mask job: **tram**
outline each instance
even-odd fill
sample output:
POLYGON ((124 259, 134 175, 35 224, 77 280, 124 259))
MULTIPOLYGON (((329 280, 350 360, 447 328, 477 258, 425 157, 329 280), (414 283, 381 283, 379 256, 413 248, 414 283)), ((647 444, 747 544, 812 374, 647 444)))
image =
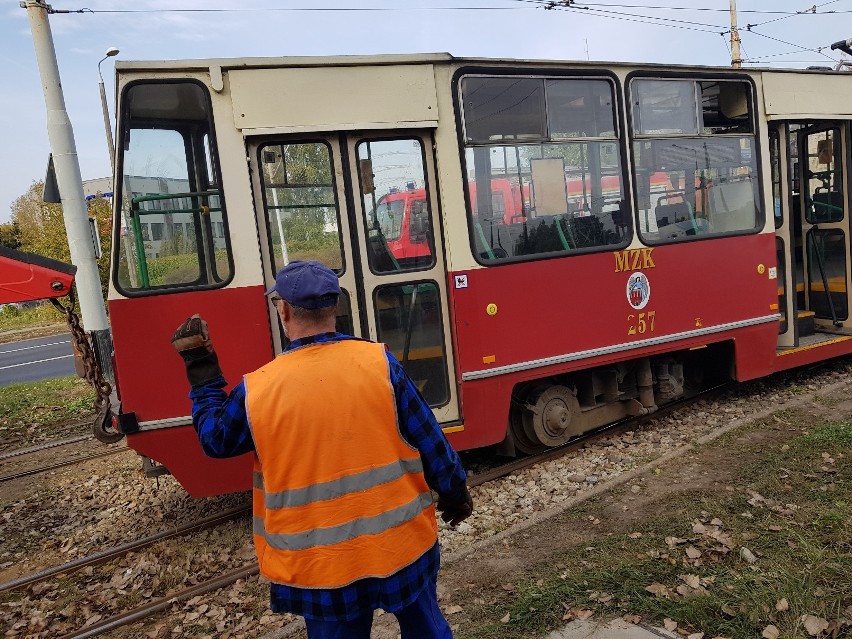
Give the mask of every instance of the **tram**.
POLYGON ((339 330, 386 343, 418 386, 454 448, 493 446, 508 454, 534 452, 629 415, 648 413, 721 377, 745 380, 851 352, 848 183, 852 86, 846 73, 575 62, 469 59, 431 53, 426 55, 234 59, 116 63, 117 131, 112 270, 108 303, 114 342, 119 427, 150 473, 169 472, 195 497, 251 488, 251 455, 221 461, 204 457, 193 430, 183 364, 170 347, 170 335, 185 317, 199 312, 207 321, 229 384, 275 357, 287 344, 264 292, 290 259, 318 259, 340 277, 339 330))

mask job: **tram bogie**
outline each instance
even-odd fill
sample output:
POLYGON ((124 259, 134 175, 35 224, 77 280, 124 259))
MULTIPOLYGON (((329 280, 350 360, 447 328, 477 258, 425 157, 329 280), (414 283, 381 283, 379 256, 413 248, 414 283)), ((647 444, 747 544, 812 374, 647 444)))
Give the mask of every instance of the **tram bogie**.
POLYGON ((653 414, 660 406, 696 395, 707 388, 733 379, 732 346, 728 341, 696 349, 637 359, 521 383, 513 389, 509 423, 509 438, 498 447, 503 454, 534 453, 566 443, 574 437, 630 417, 653 414))
POLYGON ((124 431, 132 448, 171 471, 194 496, 249 488, 251 459, 211 460, 203 456, 192 429, 183 371, 167 340, 182 318, 198 311, 209 322, 226 378, 232 384, 287 346, 274 311, 263 296, 278 269, 293 259, 318 259, 338 272, 342 290, 338 329, 386 343, 412 377, 453 445, 460 449, 494 445, 525 452, 556 444, 587 430, 686 397, 719 377, 745 380, 852 351, 848 178, 850 150, 849 84, 845 74, 543 61, 468 60, 432 55, 117 63, 118 127, 113 269, 109 300, 124 431))

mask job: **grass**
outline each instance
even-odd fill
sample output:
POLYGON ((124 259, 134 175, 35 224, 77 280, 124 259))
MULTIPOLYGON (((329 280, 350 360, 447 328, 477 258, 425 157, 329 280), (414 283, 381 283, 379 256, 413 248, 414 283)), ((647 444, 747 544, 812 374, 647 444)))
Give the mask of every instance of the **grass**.
MULTIPOLYGON (((8 305, 0 310, 0 333, 10 331, 16 331, 65 323, 65 317, 49 303, 44 303, 34 307, 19 309, 8 305)), ((67 304, 67 299, 62 301, 67 304)))
POLYGON ((54 437, 67 436, 84 432, 85 428, 79 429, 73 433, 68 431, 67 423, 85 419, 93 416, 95 393, 86 381, 74 376, 70 376, 36 382, 16 384, 0 388, 0 450, 29 445, 54 437))
POLYGON ((717 493, 702 491, 680 494, 654 506, 661 516, 646 518, 632 537, 616 533, 596 539, 593 547, 573 548, 550 566, 531 569, 526 580, 516 582, 511 593, 496 587, 488 614, 462 626, 457 636, 476 639, 539 636, 590 610, 598 617, 637 615, 647 622, 662 625, 664 618, 676 621, 680 630, 705 633, 705 637, 758 637, 770 623, 778 628, 781 637, 809 637, 802 620, 806 614, 834 623, 822 636, 836 628, 838 633, 851 632, 852 616, 852 468, 848 462, 852 445, 852 422, 825 424, 769 450, 756 449, 734 485, 741 488, 717 493), (750 564, 740 553, 745 546, 757 560, 750 564), (711 524, 717 517, 722 523, 721 529, 711 524), (509 613, 506 624, 497 620, 509 613), (696 524, 717 535, 711 537, 696 524))

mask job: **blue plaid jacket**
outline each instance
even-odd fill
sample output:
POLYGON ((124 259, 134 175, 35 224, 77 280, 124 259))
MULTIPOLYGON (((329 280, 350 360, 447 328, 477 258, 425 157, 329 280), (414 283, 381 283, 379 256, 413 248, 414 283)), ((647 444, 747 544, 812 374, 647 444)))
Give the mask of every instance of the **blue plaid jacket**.
MULTIPOLYGON (((429 584, 435 580, 439 566, 439 549, 437 544, 415 561, 387 578, 367 578, 338 589, 303 589, 271 583, 271 607, 274 612, 291 612, 311 619, 348 621, 380 608, 389 612, 395 612, 412 603, 429 584)), ((387 351, 391 382, 395 392, 400 431, 407 442, 419 450, 428 485, 446 500, 459 502, 464 500, 466 476, 458 456, 450 446, 427 404, 394 356, 387 351)), ((243 381, 234 387, 228 396, 224 391, 227 382, 222 376, 208 383, 191 389, 193 423, 204 451, 209 456, 218 458, 235 456, 254 450, 245 407, 245 386, 243 381)), ((287 350, 315 343, 330 342, 356 338, 338 333, 327 333, 292 341, 287 350)))

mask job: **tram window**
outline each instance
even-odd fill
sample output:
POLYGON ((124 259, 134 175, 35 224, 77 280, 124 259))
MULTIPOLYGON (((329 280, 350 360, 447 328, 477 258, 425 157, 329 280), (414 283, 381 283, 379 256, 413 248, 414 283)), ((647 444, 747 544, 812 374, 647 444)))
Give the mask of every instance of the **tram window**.
POLYGON ((222 287, 233 275, 233 265, 220 182, 208 95, 202 86, 193 82, 151 83, 143 82, 131 85, 123 93, 121 144, 119 148, 122 177, 118 190, 128 194, 117 198, 122 203, 118 212, 115 269, 116 288, 129 295, 171 289, 222 287), (191 236, 185 229, 194 229, 191 236))
POLYGON ((777 229, 781 227, 783 223, 783 216, 781 198, 782 198, 781 177, 780 140, 778 129, 770 129, 769 134, 770 164, 773 199, 773 205, 774 227, 777 229))
POLYGON ((779 334, 785 334, 788 328, 787 313, 787 280, 786 255, 784 242, 780 237, 776 237, 776 262, 778 269, 778 310, 781 317, 779 324, 779 334))
POLYGON ((848 310, 846 280, 846 243, 844 231, 837 229, 823 229, 813 228, 807 233, 808 269, 808 295, 811 308, 819 319, 844 320, 848 319, 848 310))
POLYGON ((840 130, 835 128, 806 134, 804 143, 807 155, 807 162, 805 170, 805 190, 806 219, 809 224, 830 223, 842 221, 844 217, 844 199, 840 140, 841 140, 840 130))
POLYGON ((339 213, 333 179, 333 169, 330 148, 325 142, 295 142, 291 143, 264 145, 260 150, 266 221, 271 251, 277 271, 292 260, 317 260, 339 273, 343 270, 343 258, 340 235, 339 213))
POLYGON ((485 143, 501 140, 536 139, 540 140, 546 137, 544 90, 544 79, 513 77, 474 77, 465 77, 462 83, 462 100, 465 116, 465 138, 467 143, 485 143))
POLYGON ((690 81, 668 80, 644 80, 635 82, 633 91, 634 119, 634 131, 638 134, 675 134, 694 135, 698 134, 697 105, 694 83, 690 81))
POLYGON ((373 273, 386 274, 430 268, 435 264, 434 241, 429 198, 424 165, 424 151, 421 139, 363 140, 356 146, 361 176, 360 185, 367 237, 366 245, 369 265, 373 273))
POLYGON ((464 77, 461 84, 462 109, 466 135, 465 155, 471 240, 477 260, 485 264, 521 258, 532 259, 625 244, 631 238, 630 219, 626 206, 612 82, 602 79, 572 78, 464 77), (503 92, 521 85, 530 96, 543 95, 544 109, 528 107, 525 117, 525 131, 537 131, 536 135, 520 136, 515 120, 508 121, 497 115, 490 119, 487 134, 470 134, 481 130, 479 120, 488 96, 503 96, 503 92), (540 138, 531 142, 507 142, 521 137, 540 138), (539 120, 536 126, 529 125, 535 117, 539 120), (501 134, 500 126, 508 127, 501 134))
POLYGON ((449 402, 449 393, 440 291, 436 283, 432 281, 378 287, 374 293, 378 340, 385 343, 401 364, 430 406, 440 406, 449 402))
POLYGON ((750 85, 741 81, 649 80, 635 78, 630 85, 634 127, 633 146, 637 205, 640 236, 649 244, 679 241, 730 233, 755 232, 763 225, 759 204, 759 181, 757 169, 757 143, 751 119, 750 85))

